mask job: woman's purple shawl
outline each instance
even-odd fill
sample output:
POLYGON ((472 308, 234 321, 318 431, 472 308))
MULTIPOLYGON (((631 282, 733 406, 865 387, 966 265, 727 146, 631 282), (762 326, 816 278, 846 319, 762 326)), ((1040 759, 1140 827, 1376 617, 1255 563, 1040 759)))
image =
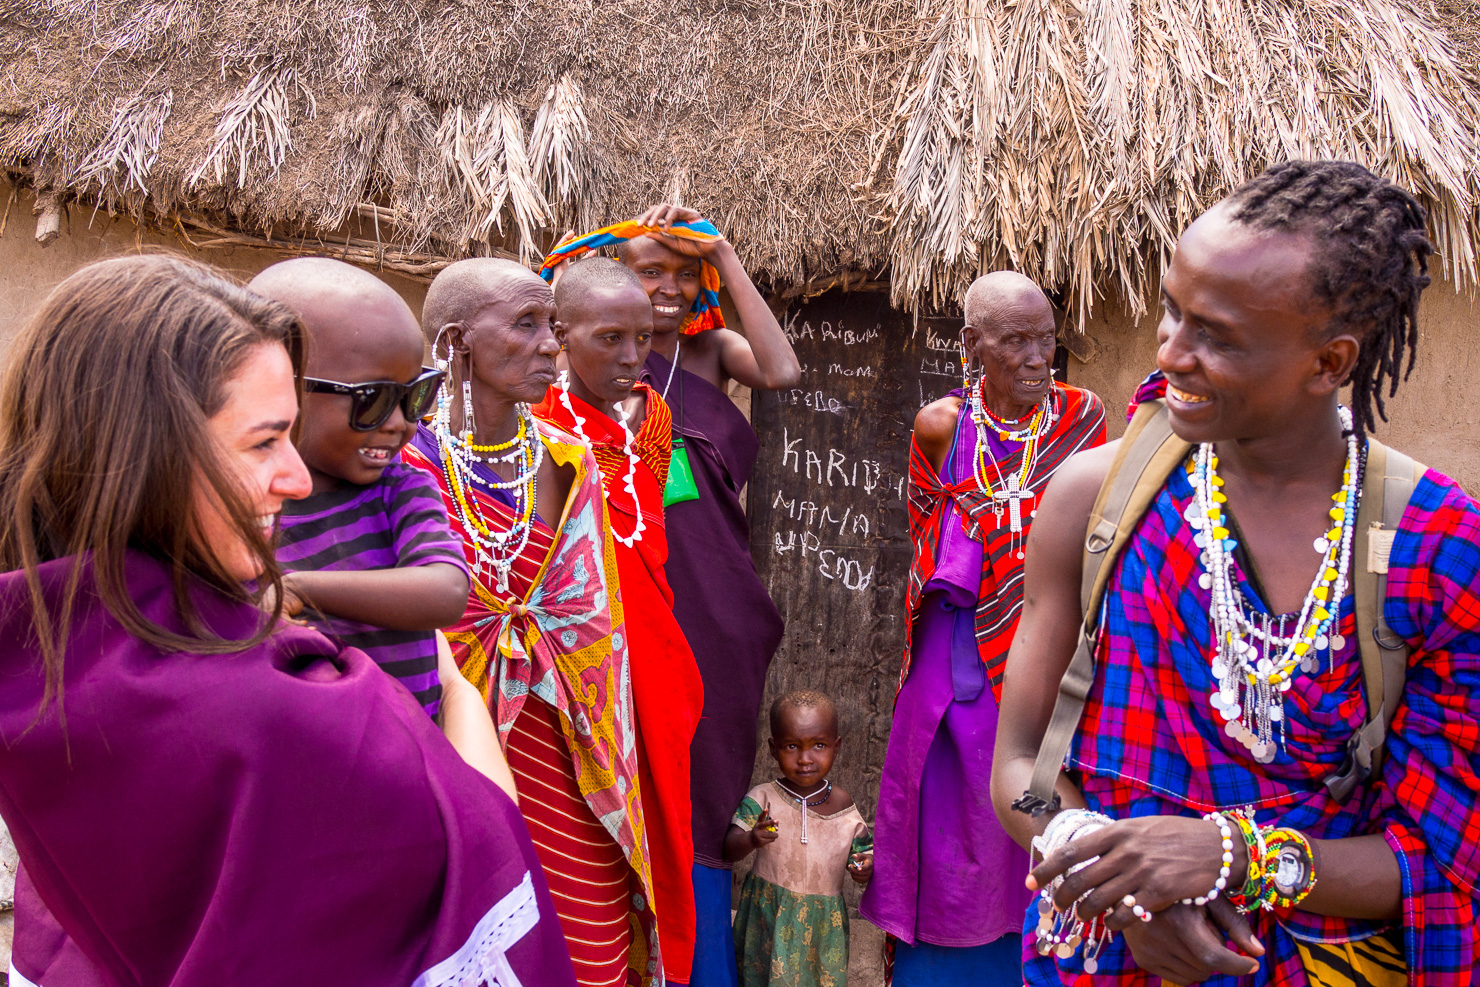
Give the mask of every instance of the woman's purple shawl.
MULTIPOLYGON (((40 987, 84 985, 345 985, 398 987, 483 984, 566 987, 576 981, 535 852, 515 806, 495 785, 463 762, 403 687, 357 649, 340 650, 311 628, 287 627, 256 649, 225 655, 164 653, 130 635, 93 595, 80 596, 65 655, 65 729, 54 702, 36 719, 44 683, 22 573, 0 574, 0 811, 16 841, 26 878, 20 886, 14 968, 40 987)), ((137 552, 127 562, 127 584, 144 617, 179 629, 166 565, 137 552)), ((243 638, 261 616, 202 587, 195 594, 208 627, 223 635, 243 638)), ((46 596, 55 601, 72 562, 69 558, 41 566, 46 596)))

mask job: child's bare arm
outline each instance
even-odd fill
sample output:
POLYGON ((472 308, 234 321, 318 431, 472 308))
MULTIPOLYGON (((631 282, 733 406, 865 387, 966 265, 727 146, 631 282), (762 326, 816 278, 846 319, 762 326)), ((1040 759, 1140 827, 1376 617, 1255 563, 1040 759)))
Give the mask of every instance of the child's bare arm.
POLYGON ((468 576, 458 566, 442 561, 424 565, 360 571, 305 571, 290 573, 284 577, 284 584, 309 606, 327 615, 374 625, 391 630, 433 630, 449 626, 461 618, 466 607, 469 589, 468 576))
POLYGON ((774 822, 767 811, 764 810, 752 829, 747 830, 738 825, 732 823, 726 834, 724 842, 724 857, 729 862, 739 861, 761 847, 775 841, 778 835, 774 822))
POLYGON ((436 634, 438 650, 438 671, 443 690, 441 705, 441 718, 444 735, 467 763, 494 782, 517 802, 515 782, 500 745, 496 728, 480 693, 462 676, 445 637, 439 630, 436 634))

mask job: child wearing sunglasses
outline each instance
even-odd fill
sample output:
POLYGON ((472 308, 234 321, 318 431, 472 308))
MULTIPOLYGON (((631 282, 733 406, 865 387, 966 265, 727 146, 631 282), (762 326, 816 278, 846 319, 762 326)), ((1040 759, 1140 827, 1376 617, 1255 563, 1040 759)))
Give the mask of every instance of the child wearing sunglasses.
POLYGON ((309 621, 327 635, 368 653, 384 670, 402 682, 430 715, 436 716, 441 699, 435 631, 460 619, 468 598, 469 578, 461 541, 452 534, 439 491, 427 474, 401 464, 398 455, 434 402, 442 374, 422 367, 423 343, 417 320, 399 294, 372 274, 326 258, 300 258, 270 266, 248 287, 295 310, 306 329, 307 346, 298 449, 313 482, 310 497, 286 503, 281 512, 278 559, 284 570, 285 610, 309 621))

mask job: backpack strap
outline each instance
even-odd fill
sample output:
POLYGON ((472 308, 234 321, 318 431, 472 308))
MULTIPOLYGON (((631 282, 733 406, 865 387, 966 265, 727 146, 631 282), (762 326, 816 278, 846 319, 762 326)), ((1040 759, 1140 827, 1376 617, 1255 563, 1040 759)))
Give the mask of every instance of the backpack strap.
POLYGON ((1389 552, 1412 493, 1427 467, 1402 453, 1369 438, 1367 459, 1352 547, 1353 589, 1358 641, 1370 719, 1347 742, 1347 756, 1341 767, 1323 780, 1332 798, 1344 803, 1359 785, 1380 773, 1386 737, 1403 690, 1410 648, 1387 624, 1384 613, 1389 552))
POLYGON ((1184 461, 1192 446, 1173 434, 1164 400, 1143 402, 1130 423, 1099 491, 1088 524, 1082 566, 1081 599, 1082 622, 1076 651, 1062 679, 1050 722, 1038 752, 1029 790, 1012 803, 1015 810, 1035 815, 1059 809, 1059 799, 1055 792, 1056 782, 1078 726, 1094 676, 1095 648, 1099 627, 1100 603, 1113 570, 1113 564, 1173 470, 1184 461))

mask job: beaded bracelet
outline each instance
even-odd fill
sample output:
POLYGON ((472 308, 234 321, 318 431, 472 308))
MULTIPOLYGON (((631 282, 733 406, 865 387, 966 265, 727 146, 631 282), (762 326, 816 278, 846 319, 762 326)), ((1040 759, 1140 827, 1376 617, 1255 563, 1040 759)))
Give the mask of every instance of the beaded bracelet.
POLYGON ((1221 812, 1210 812, 1203 816, 1204 821, 1215 822, 1219 829, 1221 838, 1221 863, 1218 876, 1212 889, 1203 896, 1182 899, 1182 904, 1200 907, 1215 899, 1226 890, 1228 882, 1231 876, 1233 843, 1232 832, 1227 816, 1221 812))
POLYGON ((1243 809, 1230 813, 1245 845, 1247 862, 1247 879, 1241 888, 1227 893, 1224 897, 1242 913, 1247 913, 1253 908, 1264 888, 1265 874, 1263 837, 1254 822, 1252 809, 1243 809))
MULTIPOLYGON (((1097 857, 1075 865, 1040 890, 1037 908, 1039 915, 1035 946, 1038 953, 1044 956, 1053 954, 1064 960, 1070 957, 1083 945, 1085 971, 1092 973, 1098 968, 1097 958, 1111 934, 1098 915, 1087 922, 1080 920, 1073 908, 1060 913, 1052 899, 1065 877, 1093 863, 1097 857)), ((1110 817, 1088 810, 1077 809, 1061 811, 1049 823, 1041 836, 1033 838, 1032 847, 1044 860, 1062 847, 1113 822, 1110 817)))
POLYGON ((1260 903, 1267 909, 1274 907, 1292 908, 1298 906, 1316 886, 1313 849, 1305 835, 1293 829, 1273 828, 1261 832, 1266 849, 1264 854, 1265 890, 1260 903))

